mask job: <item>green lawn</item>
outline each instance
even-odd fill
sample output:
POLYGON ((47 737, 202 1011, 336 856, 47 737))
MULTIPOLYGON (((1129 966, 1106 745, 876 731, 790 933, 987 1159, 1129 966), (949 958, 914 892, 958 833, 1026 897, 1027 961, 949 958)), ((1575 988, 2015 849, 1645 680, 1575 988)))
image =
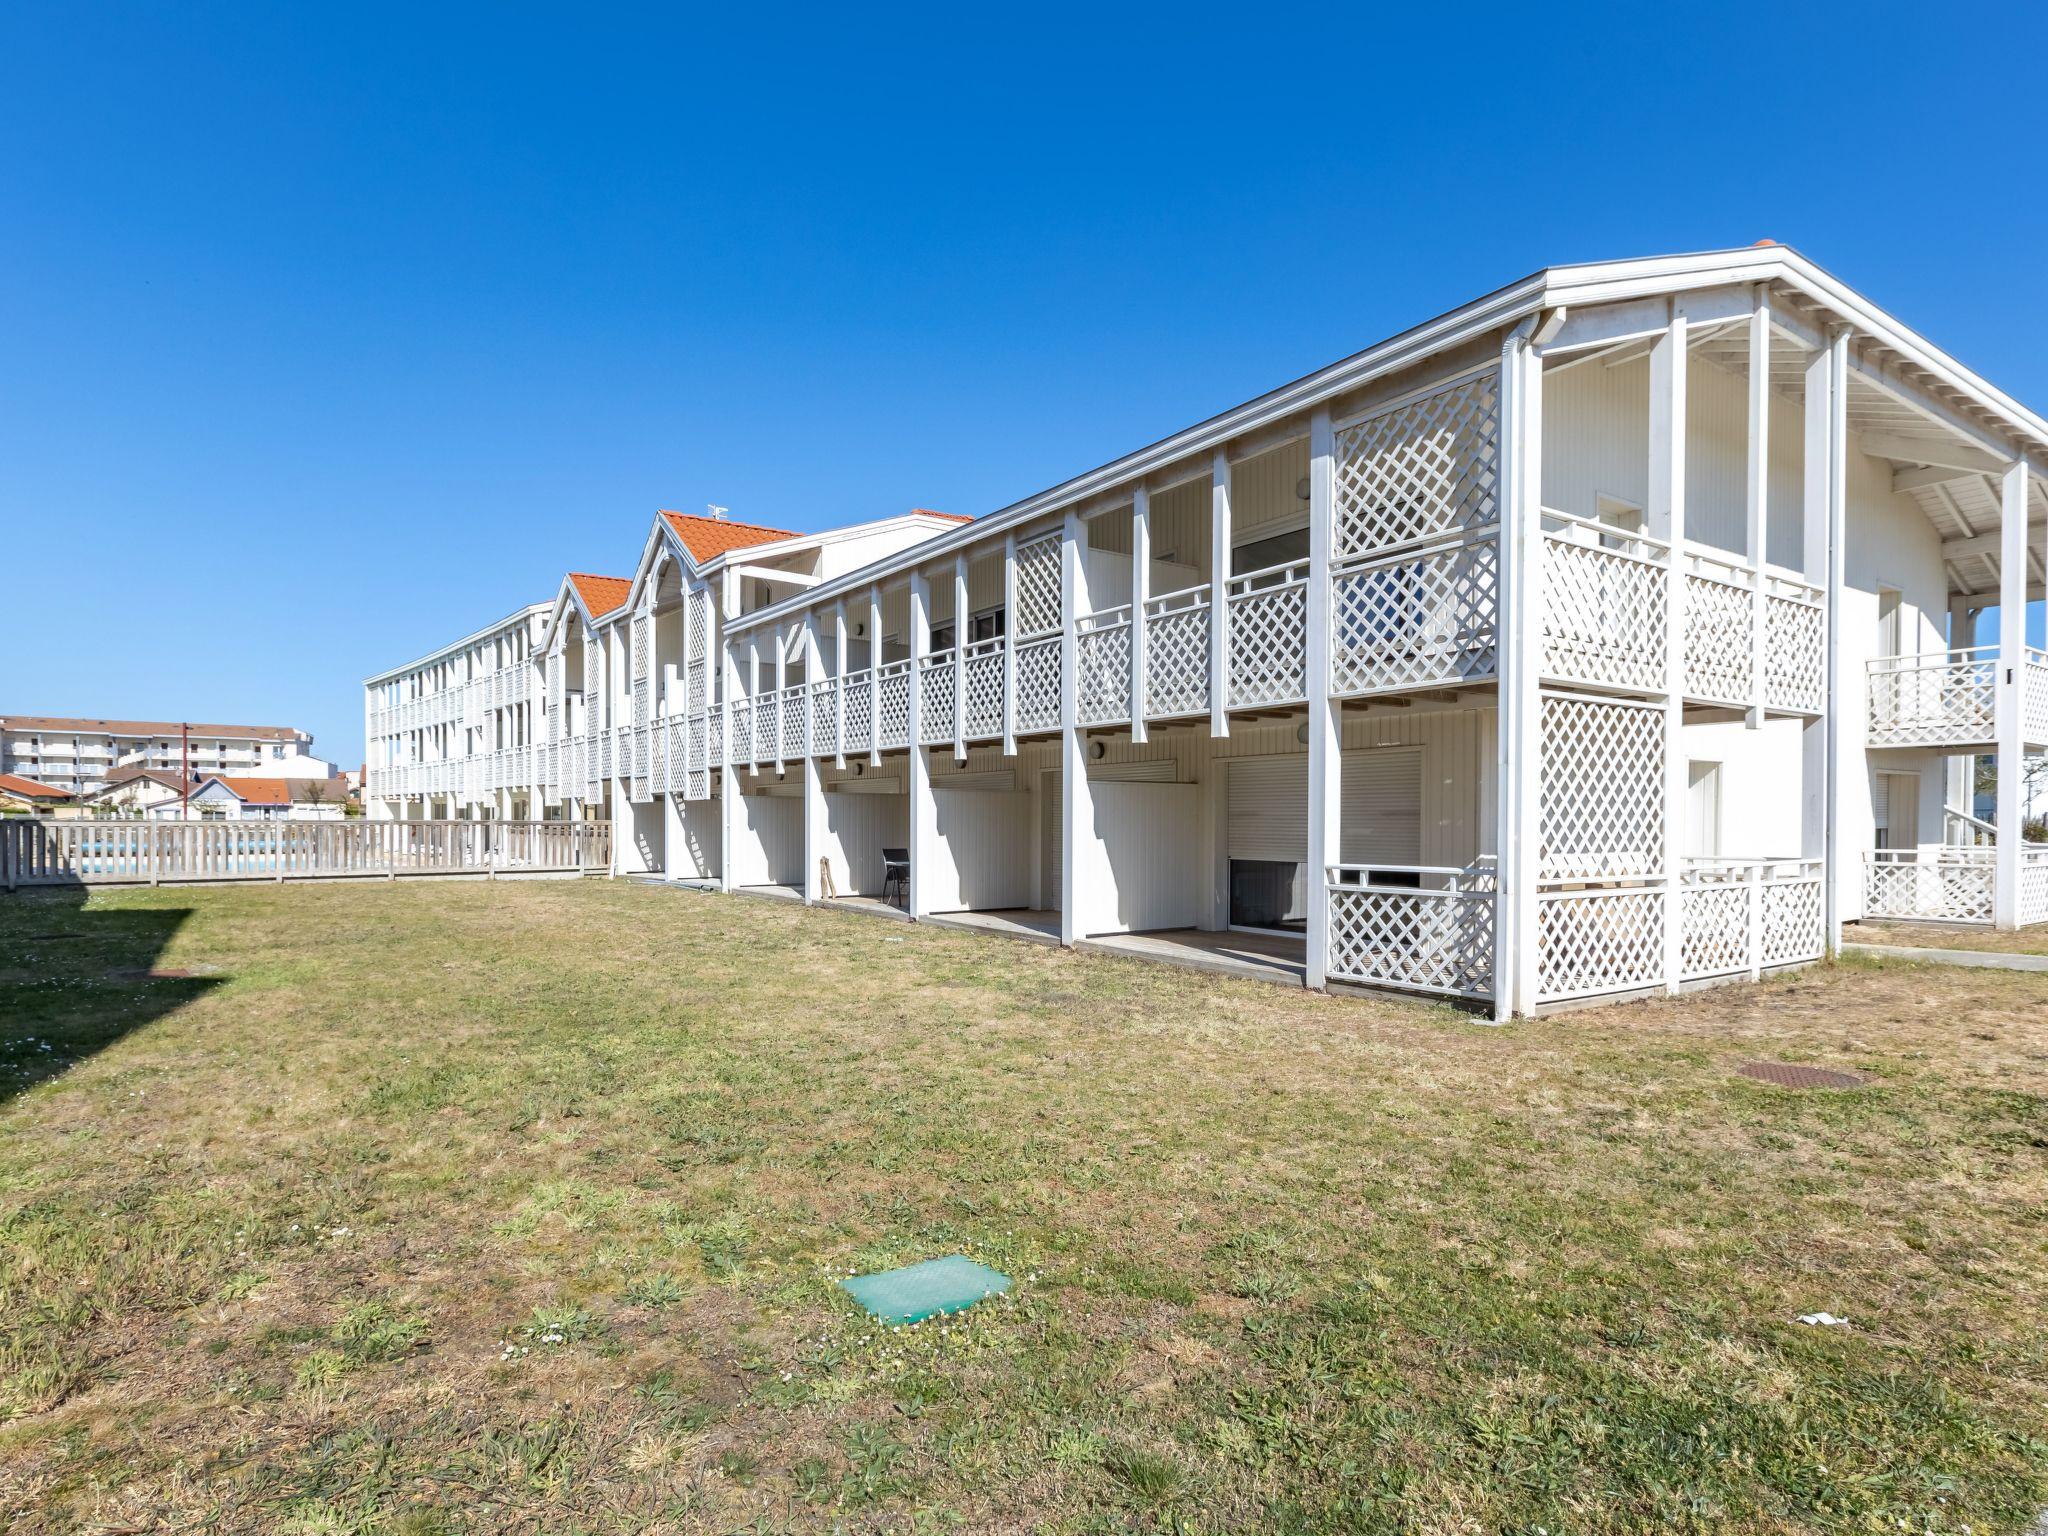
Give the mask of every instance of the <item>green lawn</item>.
POLYGON ((1769 984, 1489 1030, 1446 1008, 1344 999, 771 902, 585 882, 325 885, 0 899, 0 1527, 39 1532, 1249 1531, 2022 1531, 2048 1499, 2047 985, 2041 977, 1862 961, 1769 984), (835 1278, 954 1251, 1015 1275, 1011 1297, 908 1333, 865 1326, 835 1278), (1867 1076, 1851 1093, 1796 1093, 1733 1075, 1754 1058, 1818 1061, 1867 1076), (153 981, 109 974, 150 964, 208 973, 153 981), (1825 1308, 1851 1327, 1801 1327, 1796 1316, 1825 1308))

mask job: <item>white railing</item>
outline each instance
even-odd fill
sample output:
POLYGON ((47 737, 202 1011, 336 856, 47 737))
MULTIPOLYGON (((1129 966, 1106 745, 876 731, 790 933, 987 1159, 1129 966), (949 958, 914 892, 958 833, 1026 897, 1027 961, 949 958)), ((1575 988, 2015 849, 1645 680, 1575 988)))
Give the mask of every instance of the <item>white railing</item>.
POLYGON ((1819 860, 1717 857, 1686 859, 1680 884, 1681 978, 1689 980, 1747 973, 1753 975, 1772 967, 1818 959, 1824 947, 1821 865, 1819 860))
POLYGON ((2048 746, 2048 650, 2028 646, 2025 651, 2022 704, 2023 736, 2026 742, 2040 746, 2048 746))
POLYGON ((2023 925, 2048 922, 2048 847, 2033 846, 2021 849, 2020 860, 2017 921, 2023 925))
POLYGON ((1994 916, 1996 868, 1994 848, 1947 848, 1875 850, 1866 855, 1864 903, 1865 917, 1989 924, 1994 916))
POLYGON ((869 669, 848 673, 843 683, 844 723, 843 750, 849 754, 872 751, 873 705, 874 701, 873 674, 869 669))
POLYGON ((1546 508, 1542 512, 1541 598, 1542 674, 1547 680, 1648 692, 1663 691, 1668 685, 1666 658, 1670 546, 1666 541, 1546 508))
POLYGON ((969 740, 999 739, 1004 733, 1006 697, 1004 677, 1005 639, 995 638, 968 645, 963 658, 964 712, 962 735, 969 740))
POLYGON ((822 678, 810 684, 808 701, 810 732, 809 750, 813 755, 831 756, 840 751, 838 716, 840 680, 836 678, 822 678))
POLYGON ((883 750, 903 748, 909 744, 909 716, 910 660, 905 659, 883 664, 877 671, 878 696, 877 705, 879 716, 876 727, 878 746, 883 750))
POLYGON ((1944 806, 1944 843, 1950 847, 1962 849, 1994 847, 1996 839, 1996 825, 1951 806, 1944 806))
POLYGON ((951 742, 954 738, 955 658, 951 648, 927 655, 919 662, 920 737, 924 745, 951 742))
POLYGON ((1490 858, 1469 868, 1338 864, 1324 870, 1329 892, 1328 974, 1334 979, 1480 1000, 1492 996, 1495 877, 1490 858))
POLYGON ((779 730, 775 755, 778 761, 800 764, 807 755, 809 685, 800 683, 783 688, 777 695, 779 730))
POLYGON ((1306 694, 1306 603, 1309 563, 1305 560, 1268 567, 1228 578, 1226 603, 1229 617, 1229 680, 1225 696, 1232 707, 1301 702, 1306 694))
POLYGON ((1998 663, 1996 647, 1975 647, 1924 656, 1877 657, 1867 663, 1869 702, 1869 741, 1870 746, 1956 745, 1989 743, 1994 737, 1998 663))
POLYGON ((1076 622, 1077 718, 1081 725, 1099 725, 1130 720, 1131 680, 1131 605, 1125 604, 1079 615, 1076 622))
POLYGON ((1825 609, 1822 589, 1802 580, 1767 570, 1764 577, 1765 625, 1765 658, 1764 701, 1767 708, 1807 714, 1820 714, 1826 699, 1824 652, 1825 609))
POLYGON ((1753 619, 1756 597, 1756 572, 1752 568, 1692 549, 1684 553, 1684 692, 1690 698, 1745 707, 1752 702, 1755 681, 1753 619))
POLYGON ((1055 633, 1018 641, 1015 654, 1016 696, 1014 711, 1015 728, 1019 731, 1034 731, 1054 728, 1060 724, 1062 649, 1061 637, 1055 633))
POLYGON ((1172 718, 1205 713, 1210 709, 1210 643, 1212 608, 1209 585, 1204 584, 1148 599, 1144 606, 1146 661, 1146 716, 1172 718))
POLYGON ((1498 590, 1498 530, 1491 525, 1474 535, 1430 548, 1344 560, 1331 573, 1332 679, 1334 692, 1351 695, 1403 690, 1431 684, 1455 684, 1492 676, 1497 672, 1498 590))
POLYGON ((9 890, 24 886, 174 883, 522 872, 574 872, 609 868, 609 823, 582 821, 227 821, 50 821, 10 818, 0 821, 0 884, 9 890))

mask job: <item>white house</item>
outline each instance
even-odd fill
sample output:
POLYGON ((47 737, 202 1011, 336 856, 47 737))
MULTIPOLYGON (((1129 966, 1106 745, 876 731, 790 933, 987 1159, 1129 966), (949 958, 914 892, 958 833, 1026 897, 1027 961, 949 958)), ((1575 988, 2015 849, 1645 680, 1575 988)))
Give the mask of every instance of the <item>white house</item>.
POLYGON ((248 774, 269 771, 308 752, 314 738, 308 733, 289 727, 0 714, 0 772, 17 773, 85 796, 103 787, 116 767, 139 767, 161 772, 248 774))
POLYGON ((2020 841, 2021 761, 2048 748, 2048 656, 2024 645, 2025 602, 2041 595, 2048 424, 1792 250, 1757 248, 1547 269, 1128 455, 976 520, 906 530, 893 546, 863 529, 715 551, 659 519, 621 599, 599 612, 567 584, 535 633, 524 803, 542 814, 609 817, 619 872, 840 902, 940 919, 1130 949, 1235 956, 1317 986, 1359 984, 1461 998, 1498 1016, 1747 976, 1820 957, 1866 915, 2015 924, 2048 920, 2048 851, 2020 841), (2002 766, 1995 818, 1970 815, 1970 764, 1988 753, 2002 766), (1971 645, 1978 614, 1993 610, 1998 644, 1971 645))

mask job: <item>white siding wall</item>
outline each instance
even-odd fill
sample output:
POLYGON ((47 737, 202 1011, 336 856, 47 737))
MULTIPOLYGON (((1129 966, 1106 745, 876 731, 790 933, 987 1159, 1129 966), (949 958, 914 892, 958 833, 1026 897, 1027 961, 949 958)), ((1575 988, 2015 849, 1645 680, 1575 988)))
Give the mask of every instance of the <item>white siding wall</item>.
POLYGON ((938 842, 927 868, 933 887, 927 898, 930 911, 989 910, 1029 907, 1033 893, 1033 797, 1026 791, 934 787, 938 842))
POLYGON ((802 803, 798 796, 747 792, 740 795, 739 814, 731 856, 734 863, 734 880, 737 885, 801 884, 803 857, 802 803))
POLYGON ((826 818, 819 854, 826 860, 837 895, 879 895, 882 890, 882 849, 908 846, 908 800, 903 792, 880 793, 834 790, 825 794, 826 818))

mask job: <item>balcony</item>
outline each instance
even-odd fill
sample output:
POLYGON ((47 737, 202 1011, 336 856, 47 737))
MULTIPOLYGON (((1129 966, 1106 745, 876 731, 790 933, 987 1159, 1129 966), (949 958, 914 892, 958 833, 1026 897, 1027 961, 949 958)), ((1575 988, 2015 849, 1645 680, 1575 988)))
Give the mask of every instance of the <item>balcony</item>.
MULTIPOLYGON (((1869 702, 1868 745, 1874 747, 1992 748, 1996 743, 1996 698, 2003 671, 1996 646, 1986 646, 1928 655, 1873 658, 1867 665, 1869 702)), ((2031 647, 2025 651, 2022 702, 2023 734, 2029 746, 2048 746, 2048 653, 2031 647)))
MULTIPOLYGON (((1864 890, 1866 918, 1989 925, 1995 919, 1996 853, 1991 845, 1872 851, 1866 856, 1864 890)), ((2018 920, 2022 925, 2048 922, 2048 845, 2030 844, 2020 848, 2018 920)))

